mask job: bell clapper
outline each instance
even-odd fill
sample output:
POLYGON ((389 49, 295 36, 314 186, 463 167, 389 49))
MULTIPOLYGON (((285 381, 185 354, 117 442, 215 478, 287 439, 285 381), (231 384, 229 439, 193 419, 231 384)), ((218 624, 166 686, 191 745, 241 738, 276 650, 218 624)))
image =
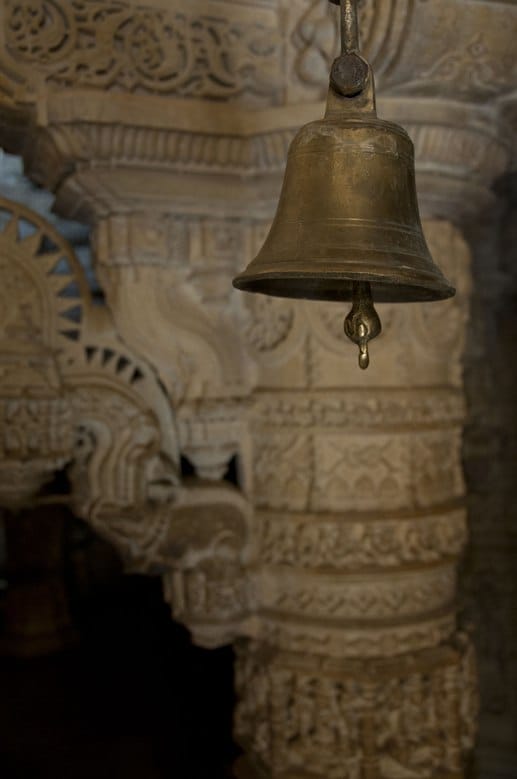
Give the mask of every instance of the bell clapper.
POLYGON ((353 342, 359 346, 359 365, 361 369, 367 369, 370 361, 368 347, 369 341, 381 334, 382 327, 380 319, 374 307, 370 284, 366 282, 353 282, 353 306, 344 323, 344 332, 353 342))

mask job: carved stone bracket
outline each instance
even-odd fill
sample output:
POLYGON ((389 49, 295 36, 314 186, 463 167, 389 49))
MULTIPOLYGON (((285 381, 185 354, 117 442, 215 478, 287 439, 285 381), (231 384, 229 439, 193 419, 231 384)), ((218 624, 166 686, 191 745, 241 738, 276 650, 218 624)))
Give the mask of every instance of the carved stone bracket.
MULTIPOLYGON (((57 470, 66 468, 71 486, 70 500, 75 511, 118 548, 129 569, 161 574, 174 583, 173 593, 183 586, 181 599, 171 602, 175 616, 196 631, 200 642, 213 646, 233 640, 251 605, 243 567, 250 554, 249 504, 235 488, 223 483, 211 486, 195 479, 186 486, 180 478, 180 438, 185 439, 187 453, 202 451, 206 441, 184 413, 181 436, 168 398, 153 368, 122 341, 115 331, 108 310, 92 303, 83 271, 70 247, 49 224, 27 209, 4 199, 0 200, 0 269, 2 296, 0 356, 0 394, 3 422, 0 503, 15 509, 38 502, 38 492, 57 470), (199 607, 199 581, 207 581, 209 602, 199 607)), ((209 467, 204 460, 199 467, 200 476, 220 479, 236 446, 237 430, 229 434, 223 458, 213 455, 209 467)))

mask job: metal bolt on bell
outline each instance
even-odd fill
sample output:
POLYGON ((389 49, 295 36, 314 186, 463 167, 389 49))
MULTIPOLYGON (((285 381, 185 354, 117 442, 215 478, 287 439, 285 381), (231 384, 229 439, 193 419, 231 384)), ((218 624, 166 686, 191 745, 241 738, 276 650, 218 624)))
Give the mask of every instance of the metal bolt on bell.
POLYGON ((232 283, 240 290, 290 298, 352 302, 352 309, 345 321, 345 333, 359 348, 359 366, 364 369, 369 365, 368 343, 381 332, 381 324, 373 302, 414 302, 447 299, 456 292, 433 261, 424 237, 419 214, 415 181, 414 147, 407 133, 398 125, 379 119, 376 114, 374 80, 371 68, 358 52, 357 10, 355 0, 341 0, 342 53, 333 63, 325 118, 302 127, 290 146, 282 190, 275 218, 268 236, 259 254, 232 283))

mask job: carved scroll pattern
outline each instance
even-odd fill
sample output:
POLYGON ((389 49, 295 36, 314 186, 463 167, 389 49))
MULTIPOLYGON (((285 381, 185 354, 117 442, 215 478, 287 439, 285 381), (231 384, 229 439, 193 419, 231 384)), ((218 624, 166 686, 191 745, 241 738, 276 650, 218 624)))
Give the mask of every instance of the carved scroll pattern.
POLYGON ((6 4, 5 27, 7 50, 14 60, 40 70, 47 82, 64 86, 79 86, 209 98, 226 99, 248 93, 273 99, 278 87, 280 39, 276 29, 259 22, 237 22, 211 15, 195 16, 187 12, 137 8, 128 3, 93 0, 12 0, 6 4))

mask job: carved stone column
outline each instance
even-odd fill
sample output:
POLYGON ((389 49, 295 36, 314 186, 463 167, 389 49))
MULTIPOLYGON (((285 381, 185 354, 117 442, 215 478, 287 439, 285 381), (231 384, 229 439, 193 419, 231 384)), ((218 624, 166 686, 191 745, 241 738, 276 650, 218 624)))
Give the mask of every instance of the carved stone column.
POLYGON ((81 367, 66 374, 84 422, 83 453, 75 458, 74 496, 83 513, 117 543, 140 570, 162 572, 174 614, 191 628, 195 641, 212 646, 239 637, 237 733, 248 753, 240 771, 276 778, 459 779, 474 736, 476 709, 475 663, 470 641, 456 626, 456 570, 467 537, 460 445, 465 414, 461 364, 468 311, 470 254, 460 228, 491 200, 491 182, 509 166, 515 64, 512 4, 473 0, 366 0, 361 6, 363 39, 381 87, 380 114, 405 126, 415 141, 424 227, 436 260, 458 286, 458 297, 447 303, 391 307, 382 312, 384 334, 373 347, 371 369, 360 374, 341 332, 344 311, 339 306, 294 303, 232 293, 229 281, 259 247, 273 214, 288 145, 300 124, 320 116, 337 39, 337 13, 325 0, 176 2, 167 5, 91 0, 84 4, 21 0, 2 7, 2 136, 6 146, 23 154, 28 175, 55 193, 58 212, 91 223, 97 272, 115 325, 117 350, 98 333, 94 353, 76 356, 81 367), (123 343, 148 385, 130 382, 116 406, 105 399, 102 371, 123 343), (190 462, 199 480, 193 493, 179 475, 180 454, 190 462), (221 481, 236 455, 241 492, 221 481), (100 450, 111 470, 98 467, 100 450), (79 391, 90 380, 96 392, 79 391))
POLYGON ((261 368, 260 389, 253 404, 254 488, 261 568, 256 577, 260 619, 255 640, 241 649, 238 676, 242 700, 238 710, 238 733, 253 755, 276 776, 364 777, 462 776, 463 755, 472 747, 475 727, 476 695, 474 657, 468 638, 455 632, 456 567, 467 537, 461 462, 461 432, 465 413, 461 384, 461 360, 468 312, 469 250, 457 229, 447 222, 427 220, 424 227, 434 257, 459 289, 455 300, 426 306, 385 306, 381 314, 385 326, 366 377, 358 376, 352 355, 343 347, 343 306, 248 298, 248 339, 261 368))

